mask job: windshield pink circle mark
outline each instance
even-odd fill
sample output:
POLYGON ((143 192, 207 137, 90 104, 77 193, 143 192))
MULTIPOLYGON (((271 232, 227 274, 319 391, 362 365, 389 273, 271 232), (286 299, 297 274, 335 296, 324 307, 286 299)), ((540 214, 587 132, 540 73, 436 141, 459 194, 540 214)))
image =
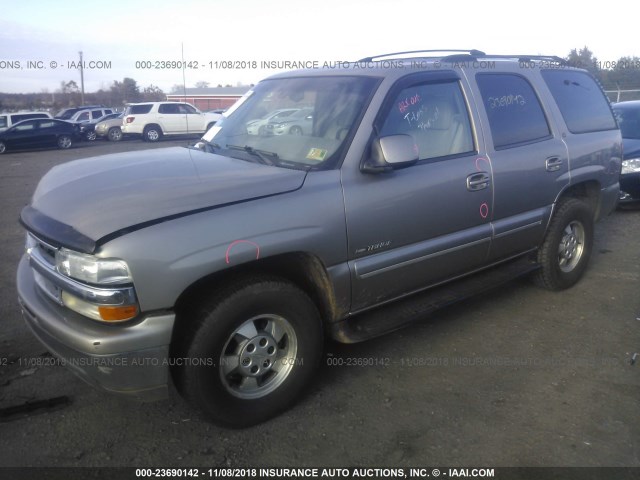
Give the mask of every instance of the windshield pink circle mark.
POLYGON ((251 241, 245 240, 235 240, 227 247, 225 255, 225 260, 228 265, 230 262, 230 258, 229 258, 231 251, 233 247, 239 244, 244 243, 251 245, 256 248, 256 259, 259 259, 260 252, 260 248, 259 245, 251 241))

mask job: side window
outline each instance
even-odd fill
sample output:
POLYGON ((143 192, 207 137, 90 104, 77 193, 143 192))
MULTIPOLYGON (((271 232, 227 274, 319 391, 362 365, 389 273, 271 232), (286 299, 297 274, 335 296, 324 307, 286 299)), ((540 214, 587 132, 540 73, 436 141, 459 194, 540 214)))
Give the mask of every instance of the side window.
POLYGON ((594 79, 586 72, 566 70, 543 70, 542 75, 554 98, 560 110, 568 129, 573 133, 582 133, 615 129, 616 124, 607 100, 601 89, 594 79))
POLYGON ((78 116, 76 121, 80 122, 87 121, 90 119, 90 113, 89 111, 85 111, 78 116))
POLYGON ((197 112, 193 106, 185 104, 184 105, 180 105, 180 113, 185 114, 197 114, 197 112))
POLYGON ((0 117, 0 128, 6 128, 8 127, 7 116, 3 116, 5 115, 1 116, 0 117))
POLYGON ((179 113, 179 109, 178 105, 174 104, 161 104, 159 108, 159 113, 166 114, 177 114, 179 113))
POLYGON ((102 110, 95 110, 91 112, 91 116, 93 120, 100 118, 104 115, 103 114, 102 110))
POLYGON ((30 131, 35 130, 36 126, 36 121, 24 121, 23 123, 19 123, 14 127, 16 131, 30 131))
POLYGON ((49 120, 50 121, 44 120, 42 122, 41 120, 39 126, 41 129, 48 128, 53 128, 56 126, 56 122, 49 120))
POLYGON ((384 136, 396 134, 408 134, 413 137, 421 160, 471 152, 475 150, 469 115, 459 83, 455 82, 431 83, 415 85, 401 90, 397 96, 379 131, 380 136, 384 136))
POLYGON ((476 74, 476 79, 487 115, 495 149, 506 148, 520 144, 542 140, 550 136, 550 129, 545 115, 539 100, 531 85, 524 77, 513 74, 483 74, 476 74))

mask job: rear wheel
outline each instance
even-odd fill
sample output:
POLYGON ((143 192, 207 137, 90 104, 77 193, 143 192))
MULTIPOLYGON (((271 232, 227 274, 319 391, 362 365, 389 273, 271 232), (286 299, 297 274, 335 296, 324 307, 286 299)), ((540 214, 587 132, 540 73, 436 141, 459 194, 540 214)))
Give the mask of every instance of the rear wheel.
POLYGON ((64 135, 62 135, 58 137, 57 144, 60 149, 68 149, 72 146, 73 142, 70 136, 64 135))
POLYGON ((144 128, 143 135, 143 140, 150 142, 156 142, 160 140, 162 136, 162 132, 159 126, 155 125, 149 125, 144 128))
POLYGON ((0 142, 0 154, 2 154, 6 152, 6 146, 4 142, 0 142))
POLYGON ((85 138, 89 141, 95 141, 97 137, 97 135, 95 131, 90 131, 86 133, 85 138))
POLYGON ((289 131, 290 134, 293 135, 302 135, 303 133, 301 127, 297 126, 293 126, 289 131))
POLYGON ((540 285, 551 290, 560 290, 568 288, 575 284, 582 276, 587 266, 593 245, 593 213, 587 204, 580 200, 573 198, 567 198, 559 201, 542 246, 538 253, 538 261, 542 268, 537 273, 536 281, 540 285))
POLYGON ((320 317, 316 307, 307 295, 295 286, 278 278, 261 276, 243 280, 223 290, 214 298, 202 305, 190 330, 181 334, 180 347, 173 351, 174 377, 179 390, 212 421, 223 426, 238 428, 250 426, 264 421, 280 413, 293 404, 313 377, 320 361, 322 349, 322 333, 320 317))
POLYGON ((122 132, 120 128, 118 127, 113 127, 109 129, 108 134, 108 139, 115 142, 120 141, 122 138, 122 132))

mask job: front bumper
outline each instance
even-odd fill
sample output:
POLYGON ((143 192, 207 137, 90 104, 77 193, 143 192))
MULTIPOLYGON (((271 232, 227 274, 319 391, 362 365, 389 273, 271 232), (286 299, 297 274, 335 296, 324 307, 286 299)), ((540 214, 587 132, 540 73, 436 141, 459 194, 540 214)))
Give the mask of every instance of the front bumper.
POLYGON ((100 389, 146 401, 166 398, 168 394, 169 368, 169 347, 175 316, 172 312, 145 316, 133 325, 102 325, 55 303, 45 295, 36 284, 33 271, 29 264, 29 258, 25 255, 21 260, 18 268, 17 281, 19 300, 25 321, 36 337, 66 366, 88 383, 100 389))
POLYGON ((638 202, 640 199, 640 172, 631 173, 620 175, 620 203, 638 202))

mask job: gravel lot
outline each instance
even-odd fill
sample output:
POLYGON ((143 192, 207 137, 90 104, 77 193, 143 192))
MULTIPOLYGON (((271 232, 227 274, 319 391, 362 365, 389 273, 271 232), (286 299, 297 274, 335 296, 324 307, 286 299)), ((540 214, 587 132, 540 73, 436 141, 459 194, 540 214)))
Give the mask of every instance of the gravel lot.
POLYGON ((325 466, 631 466, 640 467, 640 364, 632 365, 632 355, 640 349, 640 209, 615 212, 596 226, 596 246, 585 278, 569 291, 554 294, 539 289, 524 279, 486 295, 459 304, 397 333, 357 345, 326 344, 326 361, 310 391, 295 408, 266 424, 240 431, 222 429, 205 422, 173 391, 170 400, 148 404, 136 403, 93 390, 63 367, 49 364, 44 349, 25 327, 16 301, 15 270, 23 250, 24 233, 17 220, 41 176, 53 166, 74 159, 108 153, 187 144, 185 139, 149 144, 138 141, 84 143, 68 151, 49 150, 0 155, 0 245, 4 253, 0 259, 0 409, 66 395, 71 403, 0 419, 0 466, 200 466, 204 467, 325 466), (373 359, 382 359, 385 365, 362 366, 373 359))

